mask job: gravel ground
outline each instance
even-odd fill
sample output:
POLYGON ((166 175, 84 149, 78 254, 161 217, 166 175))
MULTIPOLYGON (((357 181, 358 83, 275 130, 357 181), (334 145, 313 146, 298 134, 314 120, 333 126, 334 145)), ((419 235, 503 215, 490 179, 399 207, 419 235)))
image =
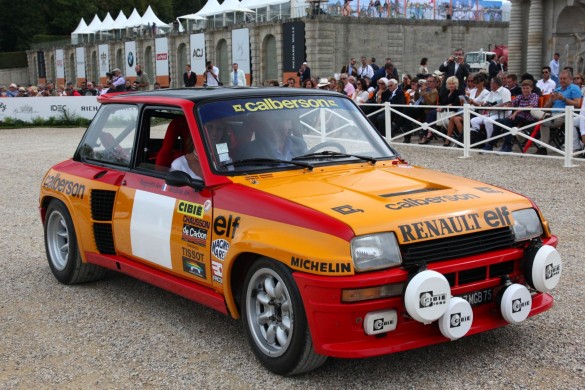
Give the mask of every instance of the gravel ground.
POLYGON ((42 227, 37 209, 39 187, 42 176, 50 166, 72 155, 82 133, 81 129, 37 129, 0 130, 0 142, 4 155, 0 167, 3 186, 0 190, 0 224, 2 243, 0 251, 0 385, 2 389, 79 388, 220 388, 241 389, 269 387, 283 389, 388 388, 437 389, 585 389, 585 311, 579 306, 583 296, 581 282, 585 279, 580 232, 585 211, 585 202, 581 197, 585 165, 567 170, 559 160, 475 154, 471 159, 460 159, 461 151, 397 146, 410 163, 474 178, 524 193, 538 203, 560 239, 559 249, 564 259, 564 274, 555 292, 556 304, 552 310, 519 324, 453 342, 377 358, 357 360, 330 359, 318 371, 291 378, 284 378, 271 374, 258 364, 246 342, 240 323, 202 306, 125 276, 114 274, 99 282, 69 287, 59 284, 50 272, 45 255, 42 227))

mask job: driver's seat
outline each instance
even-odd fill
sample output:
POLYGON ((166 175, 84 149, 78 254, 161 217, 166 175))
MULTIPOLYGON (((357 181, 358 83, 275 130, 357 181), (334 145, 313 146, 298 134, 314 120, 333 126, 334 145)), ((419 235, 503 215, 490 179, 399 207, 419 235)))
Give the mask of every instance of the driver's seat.
POLYGON ((188 152, 183 150, 186 138, 189 137, 189 129, 186 120, 184 116, 177 116, 170 122, 163 140, 161 149, 159 151, 156 158, 156 165, 169 168, 174 160, 188 152), (182 142, 178 143, 179 137, 182 142))

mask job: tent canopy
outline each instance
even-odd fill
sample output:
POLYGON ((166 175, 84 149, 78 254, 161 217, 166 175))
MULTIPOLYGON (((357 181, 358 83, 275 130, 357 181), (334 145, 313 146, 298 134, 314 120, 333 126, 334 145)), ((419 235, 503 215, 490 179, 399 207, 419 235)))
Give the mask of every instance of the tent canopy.
POLYGON ((288 3, 292 0, 242 0, 241 5, 241 6, 246 8, 253 9, 265 7, 273 5, 276 5, 286 3, 288 3))
POLYGON ((154 23, 158 27, 170 27, 169 25, 161 21, 154 13, 150 5, 149 5, 142 17, 142 25, 152 24, 154 23))
POLYGON ((122 29, 125 27, 123 27, 127 21, 127 17, 125 15, 122 10, 121 10, 118 16, 111 27, 111 29, 122 29))
POLYGON ((106 16, 102 22, 101 27, 100 25, 99 31, 104 31, 111 30, 113 25, 114 25, 114 21, 109 12, 108 12, 106 16))
POLYGON ((255 12, 251 10, 251 9, 243 7, 240 2, 240 0, 225 0, 220 6, 221 11, 224 12, 255 12))
POLYGON ((84 34, 88 27, 84 19, 82 17, 77 27, 71 34, 84 34))
POLYGON ((181 19, 198 20, 206 20, 206 18, 202 16, 200 16, 196 14, 190 14, 186 15, 180 16, 176 19, 181 19))
POLYGON ((223 12, 220 7, 218 0, 208 0, 201 10, 194 15, 206 17, 207 16, 212 16, 217 14, 221 14, 223 12))

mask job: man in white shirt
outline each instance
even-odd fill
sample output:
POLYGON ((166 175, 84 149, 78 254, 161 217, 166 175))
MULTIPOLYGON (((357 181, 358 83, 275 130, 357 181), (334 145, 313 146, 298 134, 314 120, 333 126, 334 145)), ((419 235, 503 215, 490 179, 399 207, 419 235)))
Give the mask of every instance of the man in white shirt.
MULTIPOLYGON (((491 106, 500 107, 504 106, 511 101, 511 95, 509 90, 503 86, 502 79, 496 76, 491 79, 490 84, 490 88, 491 92, 488 93, 481 106, 491 106)), ((481 125, 483 124, 485 127, 487 138, 492 138, 494 124, 486 119, 484 116, 477 116, 471 119, 471 123, 472 131, 479 131, 481 125)), ((510 114, 508 111, 493 110, 488 113, 490 119, 494 120, 506 117, 510 114)), ((482 149, 488 151, 493 150, 493 145, 491 142, 487 142, 482 149)))
POLYGON ((220 81, 219 76, 219 69, 215 66, 213 65, 212 61, 207 61, 206 64, 206 68, 203 74, 204 80, 207 86, 219 86, 220 81))
POLYGON ((542 95, 547 95, 552 93, 556 87, 556 83, 551 79, 550 80, 551 74, 551 69, 549 66, 545 66, 542 68, 542 72, 543 78, 537 81, 536 86, 542 91, 542 95))
POLYGON ((558 53, 554 53, 553 57, 554 58, 550 61, 549 66, 551 69, 551 78, 558 86, 559 80, 560 65, 559 62, 560 54, 558 53))
POLYGON ((230 85, 233 86, 246 86, 246 83, 245 74, 243 70, 238 69, 238 64, 234 62, 233 66, 233 70, 230 74, 230 85))
POLYGON ((373 68, 369 65, 367 64, 367 60, 365 56, 361 56, 361 66, 358 68, 357 73, 357 77, 360 78, 368 77, 371 80, 373 78, 374 74, 373 68))

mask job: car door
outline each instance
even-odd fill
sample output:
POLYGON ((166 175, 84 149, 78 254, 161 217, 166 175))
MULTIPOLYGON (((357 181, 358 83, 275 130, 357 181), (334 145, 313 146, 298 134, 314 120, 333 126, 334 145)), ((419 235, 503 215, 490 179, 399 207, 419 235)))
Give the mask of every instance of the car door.
POLYGON ((211 191, 205 189, 197 191, 190 187, 173 187, 165 183, 165 178, 170 170, 169 162, 190 151, 185 149, 190 134, 198 135, 189 128, 181 108, 157 107, 145 107, 141 114, 141 123, 137 151, 133 168, 126 175, 122 183, 116 200, 114 218, 114 229, 115 243, 118 253, 151 267, 189 279, 201 284, 212 285, 213 281, 210 265, 211 222, 212 218, 211 191), (177 121, 183 127, 177 130, 177 121), (160 158, 163 153, 171 155, 160 158))

